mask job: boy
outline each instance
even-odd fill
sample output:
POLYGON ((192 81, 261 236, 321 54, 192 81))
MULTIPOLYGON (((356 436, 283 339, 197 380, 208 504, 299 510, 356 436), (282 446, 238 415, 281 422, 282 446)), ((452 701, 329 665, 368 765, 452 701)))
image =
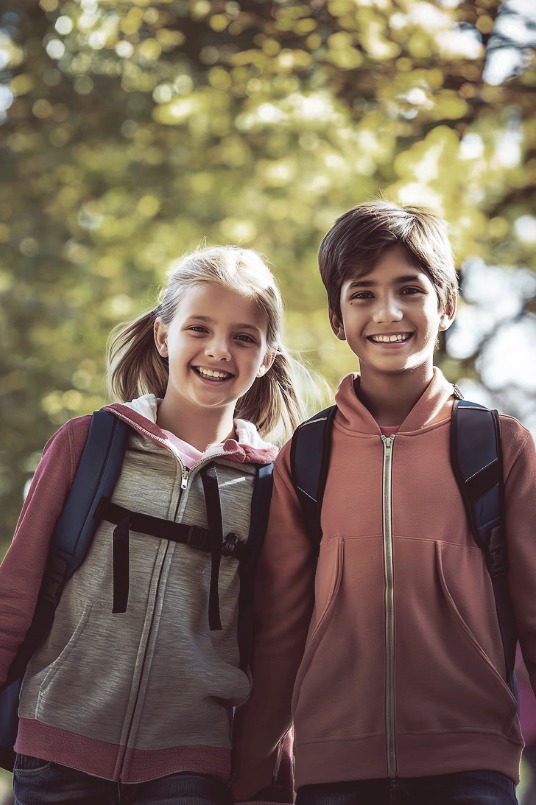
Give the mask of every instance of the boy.
MULTIPOLYGON (((323 538, 316 563, 290 476, 290 445, 286 445, 277 459, 269 527, 256 578, 256 642, 253 660, 253 694, 238 716, 235 738, 235 790, 237 801, 257 796, 275 780, 282 737, 293 721, 297 805, 484 805, 514 803, 522 745, 515 698, 505 680, 506 670, 492 587, 484 558, 471 533, 449 458, 450 417, 455 391, 432 362, 438 333, 447 330, 456 314, 457 280, 451 249, 442 220, 423 210, 379 201, 360 205, 341 216, 321 242, 319 268, 328 293, 330 321, 335 335, 346 342, 359 360, 360 373, 345 377, 337 391, 330 462, 322 508, 323 538)), ((534 687, 536 682, 536 454, 530 433, 511 417, 501 415, 509 562, 509 585, 521 647, 534 687)))

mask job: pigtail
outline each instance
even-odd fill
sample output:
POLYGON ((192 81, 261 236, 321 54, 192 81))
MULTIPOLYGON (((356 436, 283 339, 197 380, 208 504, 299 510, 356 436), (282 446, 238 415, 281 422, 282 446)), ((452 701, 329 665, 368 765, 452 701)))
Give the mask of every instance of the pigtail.
MULTIPOLYGON (((238 400, 235 414, 237 418, 246 419, 254 423, 263 437, 280 444, 290 438, 294 430, 307 416, 304 387, 310 392, 313 387, 312 377, 305 367, 289 355, 285 348, 280 348, 271 367, 262 377, 258 378, 245 395, 238 400)), ((316 394, 315 388, 312 394, 316 394)))
POLYGON ((108 345, 108 386, 113 397, 123 402, 128 401, 147 393, 152 393, 157 397, 164 397, 168 380, 168 368, 167 359, 161 357, 156 348, 154 337, 154 325, 157 314, 154 310, 140 316, 127 326, 121 326, 112 333, 108 345))

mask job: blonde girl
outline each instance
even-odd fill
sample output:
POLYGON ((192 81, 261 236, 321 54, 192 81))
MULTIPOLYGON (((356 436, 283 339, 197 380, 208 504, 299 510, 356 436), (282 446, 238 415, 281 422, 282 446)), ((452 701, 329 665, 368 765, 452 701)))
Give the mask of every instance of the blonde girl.
MULTIPOLYGON (((187 523, 193 534, 212 533, 214 521, 225 544, 246 546, 250 529, 252 493, 258 467, 272 463, 278 449, 264 440, 277 431, 283 439, 302 418, 301 404, 294 390, 292 362, 281 342, 282 302, 273 276, 257 252, 232 246, 200 249, 178 261, 155 308, 115 334, 110 341, 110 385, 118 401, 105 407, 131 426, 123 465, 109 508, 105 509, 86 561, 65 586, 51 632, 29 662, 21 695, 14 775, 15 803, 113 804, 122 803, 208 805, 233 802, 229 787, 232 713, 247 697, 251 686, 239 652, 239 563, 232 551, 211 548, 193 537, 189 545, 129 527, 131 513, 148 515, 157 522, 187 523), (112 551, 113 535, 120 520, 128 535, 122 551, 112 551)), ((87 435, 90 416, 68 421, 47 443, 24 506, 11 547, 0 571, 0 685, 4 680, 31 621, 53 529, 71 485, 87 435)))

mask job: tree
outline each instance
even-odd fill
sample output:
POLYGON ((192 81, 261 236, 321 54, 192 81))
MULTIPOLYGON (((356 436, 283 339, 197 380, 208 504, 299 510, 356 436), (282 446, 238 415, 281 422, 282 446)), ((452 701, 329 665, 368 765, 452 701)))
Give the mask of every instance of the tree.
MULTIPOLYGON (((535 73, 532 54, 518 36, 514 43, 503 21, 496 0, 455 4, 408 0, 314 0, 310 3, 257 1, 43 0, 8 0, 0 18, 0 58, 6 80, 0 93, 3 195, 0 201, 0 241, 5 249, 1 267, 3 414, 0 489, 8 540, 21 504, 23 491, 47 438, 67 418, 91 411, 106 401, 103 355, 110 327, 150 306, 169 262, 201 242, 237 242, 261 250, 273 263, 287 302, 287 340, 334 386, 342 373, 354 367, 330 333, 315 257, 321 237, 341 212, 380 193, 395 201, 426 204, 448 218, 459 264, 466 260, 533 271, 536 129, 533 116, 535 73), (512 73, 496 79, 499 54, 513 51, 518 58, 512 73)), ((441 348, 440 361, 451 379, 481 380, 477 360, 494 338, 489 334, 459 358, 441 348)), ((524 295, 516 315, 534 326, 534 289, 524 295)), ((508 398, 510 413, 534 417, 534 405, 508 398)))

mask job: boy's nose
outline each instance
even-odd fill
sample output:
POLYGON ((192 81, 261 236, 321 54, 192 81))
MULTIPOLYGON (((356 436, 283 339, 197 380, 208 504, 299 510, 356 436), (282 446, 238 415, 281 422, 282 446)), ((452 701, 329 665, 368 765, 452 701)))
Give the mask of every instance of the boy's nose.
POLYGON ((373 318, 376 323, 393 322, 400 321, 403 317, 403 312, 395 297, 390 296, 383 299, 378 299, 378 302, 374 309, 373 318))

